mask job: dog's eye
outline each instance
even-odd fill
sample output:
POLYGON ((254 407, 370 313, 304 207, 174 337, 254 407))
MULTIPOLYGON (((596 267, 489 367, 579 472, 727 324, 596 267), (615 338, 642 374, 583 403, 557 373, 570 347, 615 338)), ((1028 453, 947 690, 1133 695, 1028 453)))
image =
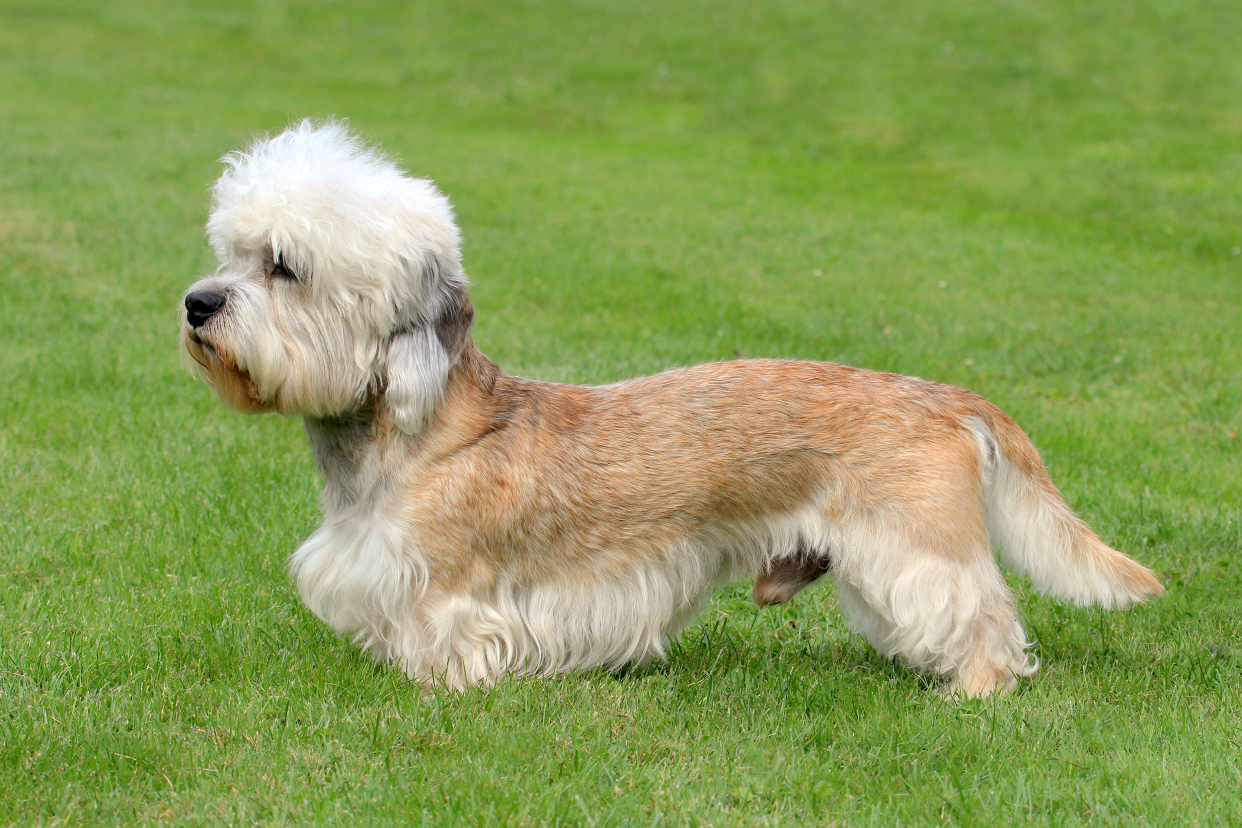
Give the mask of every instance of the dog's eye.
POLYGON ((271 273, 273 277, 288 279, 294 281, 299 281, 298 276, 289 268, 284 264, 282 256, 278 255, 275 259, 271 273))

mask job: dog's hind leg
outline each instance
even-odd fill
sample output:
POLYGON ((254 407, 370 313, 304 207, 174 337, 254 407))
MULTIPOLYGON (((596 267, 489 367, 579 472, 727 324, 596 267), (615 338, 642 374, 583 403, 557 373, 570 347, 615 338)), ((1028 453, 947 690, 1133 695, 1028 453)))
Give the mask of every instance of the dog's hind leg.
POLYGON ((843 555, 837 573, 839 600, 852 627, 865 635, 882 654, 899 657, 915 668, 949 677, 948 691, 974 697, 1016 689, 1018 677, 1032 675, 1036 669, 1026 654, 1028 643, 1010 592, 991 553, 982 525, 955 532, 951 555, 943 549, 925 549, 912 544, 908 533, 872 527, 858 538, 868 544, 843 555))

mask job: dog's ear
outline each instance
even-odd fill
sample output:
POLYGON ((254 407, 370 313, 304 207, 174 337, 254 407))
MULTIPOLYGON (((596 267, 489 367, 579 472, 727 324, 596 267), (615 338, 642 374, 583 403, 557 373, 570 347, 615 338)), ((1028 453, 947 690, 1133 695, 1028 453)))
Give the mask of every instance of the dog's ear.
POLYGON ((455 364, 460 357, 469 341, 474 314, 473 306, 465 289, 458 285, 452 285, 446 289, 440 312, 433 325, 436 336, 442 347, 449 357, 450 363, 455 364))
POLYGON ((407 434, 418 434, 430 421, 443 397, 449 374, 468 344, 470 328, 473 320, 473 309, 465 289, 453 284, 443 292, 437 317, 429 323, 418 324, 393 336, 388 347, 385 398, 394 423, 407 434))

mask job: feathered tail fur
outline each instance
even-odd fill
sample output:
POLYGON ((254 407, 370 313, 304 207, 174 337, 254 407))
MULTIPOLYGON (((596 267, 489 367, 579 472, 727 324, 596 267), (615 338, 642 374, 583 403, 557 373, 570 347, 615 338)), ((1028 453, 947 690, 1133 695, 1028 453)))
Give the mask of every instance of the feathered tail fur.
POLYGON ((984 461, 984 489, 988 532, 994 546, 1000 547, 1002 560, 1010 567, 1028 575, 1039 591, 1085 606, 1122 607, 1163 594, 1164 590, 1153 571, 1107 545, 1069 508, 1054 485, 1035 447, 1017 424, 995 406, 980 400, 971 424, 981 442, 984 461))

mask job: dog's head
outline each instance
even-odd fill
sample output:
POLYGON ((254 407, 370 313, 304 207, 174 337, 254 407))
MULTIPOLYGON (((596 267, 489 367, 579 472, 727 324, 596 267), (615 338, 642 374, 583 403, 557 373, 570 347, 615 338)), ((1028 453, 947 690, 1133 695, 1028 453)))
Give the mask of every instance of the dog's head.
POLYGON ((429 181, 412 178, 335 122, 320 124, 304 121, 281 134, 224 157, 226 168, 213 190, 213 208, 206 228, 220 264, 216 273, 193 284, 185 295, 180 338, 187 363, 231 405, 245 411, 274 410, 317 417, 341 416, 357 409, 373 394, 381 391, 397 426, 412 433, 422 428, 439 402, 450 368, 467 343, 472 314, 460 261, 460 238, 449 202, 429 181))

